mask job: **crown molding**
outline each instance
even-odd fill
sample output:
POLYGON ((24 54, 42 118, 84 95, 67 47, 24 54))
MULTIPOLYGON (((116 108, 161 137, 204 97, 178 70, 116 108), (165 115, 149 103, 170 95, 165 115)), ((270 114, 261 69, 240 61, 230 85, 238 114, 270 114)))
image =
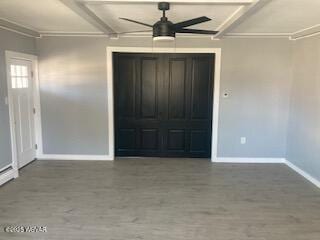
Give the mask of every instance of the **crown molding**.
MULTIPOLYGON (((257 0, 195 0, 170 0, 170 3, 179 4, 209 4, 222 5, 220 4, 227 5, 244 5, 251 4, 257 0)), ((82 2, 86 4, 98 5, 105 4, 111 4, 109 3, 116 4, 120 4, 129 3, 127 4, 134 3, 148 3, 152 4, 157 3, 160 1, 158 0, 73 0, 75 1, 82 2)))
POLYGON ((298 40, 304 38, 315 36, 319 34, 320 34, 320 24, 318 24, 304 29, 298 30, 300 31, 295 32, 291 35, 290 40, 298 40))
POLYGON ((82 37, 82 36, 89 37, 109 37, 109 35, 101 32, 74 32, 56 31, 42 31, 44 32, 40 32, 41 37, 52 36, 65 36, 82 37))
POLYGON ((8 30, 14 32, 30 37, 40 38, 40 33, 34 30, 21 25, 15 23, 6 19, 0 18, 0 28, 8 30))
POLYGON ((291 35, 291 33, 229 33, 225 35, 224 34, 224 38, 280 38, 289 39, 291 35))

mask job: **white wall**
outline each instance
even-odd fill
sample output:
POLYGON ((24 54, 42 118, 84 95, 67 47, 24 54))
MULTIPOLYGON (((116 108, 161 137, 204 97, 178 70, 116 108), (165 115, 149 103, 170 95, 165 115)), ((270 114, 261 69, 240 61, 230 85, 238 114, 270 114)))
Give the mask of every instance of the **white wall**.
MULTIPOLYGON (((221 98, 219 129, 219 145, 218 156, 223 157, 284 157, 286 150, 286 134, 289 100, 289 87, 291 79, 291 42, 286 39, 229 39, 218 41, 200 38, 179 38, 175 45, 169 43, 167 47, 195 47, 199 48, 222 47, 222 64, 221 91, 228 90, 231 98, 225 99, 221 98), (240 141, 241 136, 247 137, 247 145, 241 145, 240 141)), ((107 105, 106 52, 106 46, 127 46, 150 47, 154 44, 150 38, 122 38, 116 41, 101 37, 45 37, 36 41, 40 65, 40 79, 44 154, 107 154, 107 122, 106 109, 107 105)), ((158 45, 154 47, 162 47, 158 45)))

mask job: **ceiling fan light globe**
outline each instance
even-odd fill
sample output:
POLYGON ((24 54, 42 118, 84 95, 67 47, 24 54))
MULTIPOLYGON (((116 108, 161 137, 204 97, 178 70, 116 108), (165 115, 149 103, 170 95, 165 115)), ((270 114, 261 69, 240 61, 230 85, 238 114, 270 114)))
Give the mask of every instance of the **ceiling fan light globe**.
POLYGON ((154 42, 155 41, 160 41, 158 42, 162 41, 160 42, 174 41, 175 39, 175 37, 171 36, 155 36, 157 37, 153 37, 154 42))

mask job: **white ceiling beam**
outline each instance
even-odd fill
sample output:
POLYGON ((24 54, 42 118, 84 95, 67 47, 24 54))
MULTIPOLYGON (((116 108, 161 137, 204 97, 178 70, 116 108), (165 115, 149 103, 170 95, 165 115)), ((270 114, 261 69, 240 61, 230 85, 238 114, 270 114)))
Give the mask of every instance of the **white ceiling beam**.
MULTIPOLYGON (((244 5, 251 4, 256 1, 254 0, 172 0, 168 1, 171 3, 188 4, 217 4, 244 5)), ((88 4, 99 4, 118 3, 155 3, 162 2, 159 0, 80 0, 88 4)))
POLYGON ((115 34, 116 32, 107 24, 96 15, 88 8, 86 6, 84 1, 70 0, 59 0, 81 17, 94 26, 101 31, 106 34, 115 34))
POLYGON ((0 28, 6 29, 11 31, 15 32, 28 36, 33 37, 40 38, 40 33, 36 31, 25 27, 11 22, 4 19, 0 19, 0 28))
POLYGON ((220 32, 214 36, 217 38, 221 38, 237 26, 244 20, 261 8, 267 3, 271 1, 272 0, 255 0, 249 5, 244 5, 240 7, 225 21, 216 29, 216 30, 220 32))
POLYGON ((290 38, 291 40, 295 40, 306 37, 315 35, 320 34, 320 24, 307 28, 300 30, 292 34, 290 38))

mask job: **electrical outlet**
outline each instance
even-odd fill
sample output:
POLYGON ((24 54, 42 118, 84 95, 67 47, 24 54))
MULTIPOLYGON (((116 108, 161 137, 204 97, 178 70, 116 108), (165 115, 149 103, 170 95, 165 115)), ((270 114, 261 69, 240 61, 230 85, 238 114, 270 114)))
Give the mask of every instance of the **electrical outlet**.
POLYGON ((240 140, 241 145, 242 144, 246 144, 246 137, 241 137, 240 140))

